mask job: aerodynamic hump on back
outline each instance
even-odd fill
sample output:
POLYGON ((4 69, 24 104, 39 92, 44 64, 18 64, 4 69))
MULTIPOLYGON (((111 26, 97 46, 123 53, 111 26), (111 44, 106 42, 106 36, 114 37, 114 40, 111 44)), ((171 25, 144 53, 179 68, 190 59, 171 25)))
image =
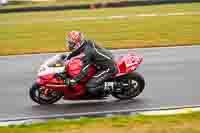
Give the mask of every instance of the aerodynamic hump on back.
POLYGON ((130 54, 129 52, 129 54, 120 58, 118 62, 117 60, 117 64, 119 71, 119 73, 128 73, 136 70, 143 60, 144 59, 140 56, 133 53, 130 54))

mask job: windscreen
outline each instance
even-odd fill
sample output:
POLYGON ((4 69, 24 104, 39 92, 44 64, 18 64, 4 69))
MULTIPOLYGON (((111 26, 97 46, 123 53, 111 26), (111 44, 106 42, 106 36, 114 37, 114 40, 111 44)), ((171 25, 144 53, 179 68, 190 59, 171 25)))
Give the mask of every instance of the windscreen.
POLYGON ((64 61, 62 57, 62 55, 55 55, 55 56, 46 61, 46 63, 45 64, 49 67, 60 67, 64 66, 64 61))

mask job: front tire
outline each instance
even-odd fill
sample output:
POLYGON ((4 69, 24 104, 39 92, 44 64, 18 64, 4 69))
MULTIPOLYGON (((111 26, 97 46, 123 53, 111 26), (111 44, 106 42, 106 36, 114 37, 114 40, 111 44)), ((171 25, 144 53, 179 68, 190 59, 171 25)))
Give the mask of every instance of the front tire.
POLYGON ((123 100, 135 98, 136 97, 140 94, 141 94, 144 89, 145 85, 145 81, 143 77, 138 73, 137 72, 133 72, 131 73, 120 77, 115 81, 118 83, 120 83, 120 85, 116 86, 112 94, 115 98, 123 100))
POLYGON ((43 91, 42 87, 38 84, 36 83, 34 83, 30 89, 29 91, 29 95, 31 99, 35 102, 39 104, 44 105, 52 104, 58 101, 62 98, 63 94, 60 92, 58 92, 54 91, 54 97, 53 95, 48 97, 43 96, 41 91, 43 91))

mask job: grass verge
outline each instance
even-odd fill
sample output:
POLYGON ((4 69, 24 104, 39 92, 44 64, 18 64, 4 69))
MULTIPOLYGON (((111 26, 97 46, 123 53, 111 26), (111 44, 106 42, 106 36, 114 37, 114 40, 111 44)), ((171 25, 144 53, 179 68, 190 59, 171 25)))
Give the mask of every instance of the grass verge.
POLYGON ((200 40, 199 36, 200 32, 199 28, 200 26, 200 15, 167 16, 134 17, 130 17, 125 19, 99 20, 66 21, 68 17, 83 17, 87 16, 92 17, 96 16, 98 17, 114 15, 127 15, 142 13, 158 13, 181 12, 198 12, 200 4, 198 3, 193 3, 191 4, 186 4, 168 5, 126 8, 108 9, 104 9, 89 11, 91 10, 73 11, 64 11, 40 13, 26 13, 2 14, 0 17, 0 55, 22 54, 50 52, 64 51, 65 42, 64 40, 66 31, 75 30, 79 30, 84 32, 88 38, 95 40, 99 43, 107 48, 132 48, 136 47, 169 46, 191 44, 199 44, 200 40))
POLYGON ((183 114, 168 116, 119 116, 108 118, 83 118, 79 120, 75 120, 51 121, 45 124, 36 124, 28 126, 23 125, 19 126, 1 127, 0 130, 1 133, 23 133, 27 132, 32 133, 38 132, 36 133, 58 133, 56 132, 63 133, 86 133, 90 132, 97 133, 103 133, 101 132, 108 133, 114 132, 117 133, 134 133, 132 132, 139 133, 184 133, 199 133, 200 131, 200 125, 199 127, 200 119, 200 113, 192 113, 190 114, 183 114))

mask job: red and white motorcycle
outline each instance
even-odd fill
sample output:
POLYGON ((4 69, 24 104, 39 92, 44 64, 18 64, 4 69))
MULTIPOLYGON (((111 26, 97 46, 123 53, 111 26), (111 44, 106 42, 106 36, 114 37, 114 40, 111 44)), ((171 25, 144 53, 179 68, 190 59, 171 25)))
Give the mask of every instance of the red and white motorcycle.
MULTIPOLYGON (((73 86, 66 86, 64 83, 64 79, 55 75, 62 73, 70 78, 76 77, 80 72, 83 67, 81 60, 81 56, 74 57, 66 62, 63 58, 61 54, 58 54, 49 59, 45 62, 41 66, 38 72, 37 79, 30 89, 29 94, 30 92, 30 98, 35 102, 39 104, 52 104, 58 101, 62 98, 65 100, 79 100, 100 99, 92 96, 92 97, 88 95, 85 87, 85 83, 95 74, 97 70, 95 66, 91 66, 87 75, 81 82, 73 86)), ((118 67, 119 72, 111 77, 109 80, 105 81, 105 90, 110 90, 104 97, 111 95, 118 99, 131 99, 137 96, 144 90, 145 84, 144 78, 137 72, 135 71, 144 59, 142 57, 135 54, 128 54, 116 60, 116 64, 118 67)))

